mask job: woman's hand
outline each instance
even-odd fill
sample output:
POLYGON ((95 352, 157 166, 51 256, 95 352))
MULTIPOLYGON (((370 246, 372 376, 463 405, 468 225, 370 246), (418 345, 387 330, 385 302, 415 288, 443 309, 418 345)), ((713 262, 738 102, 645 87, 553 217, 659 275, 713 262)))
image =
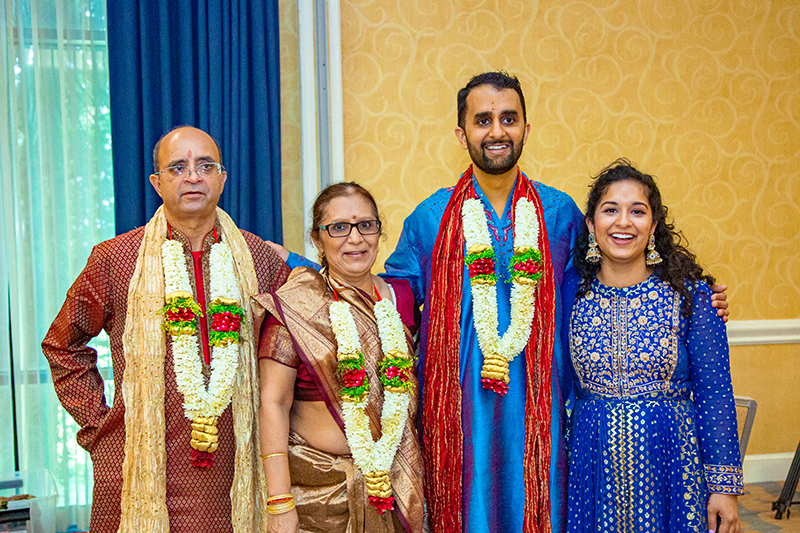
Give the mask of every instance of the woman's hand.
POLYGON ((736 495, 713 493, 709 497, 707 510, 709 531, 717 531, 717 533, 741 533, 741 526, 739 521, 738 508, 738 500, 736 495), (718 516, 722 519, 718 530, 716 529, 717 519, 718 516))
POLYGON ((268 533, 299 533, 299 522, 296 508, 290 511, 282 514, 268 515, 267 529, 268 533))

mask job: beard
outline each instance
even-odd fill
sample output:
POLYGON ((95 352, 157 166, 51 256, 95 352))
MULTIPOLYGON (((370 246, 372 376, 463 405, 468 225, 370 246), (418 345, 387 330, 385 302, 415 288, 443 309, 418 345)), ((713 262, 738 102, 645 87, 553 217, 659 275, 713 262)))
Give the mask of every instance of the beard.
POLYGON ((468 151, 473 164, 486 174, 493 175, 501 175, 513 169, 516 165, 521 155, 523 143, 516 143, 511 140, 507 141, 510 147, 510 154, 500 159, 492 159, 489 155, 485 147, 491 144, 497 144, 497 142, 485 142, 478 146, 474 144, 467 139, 468 151))

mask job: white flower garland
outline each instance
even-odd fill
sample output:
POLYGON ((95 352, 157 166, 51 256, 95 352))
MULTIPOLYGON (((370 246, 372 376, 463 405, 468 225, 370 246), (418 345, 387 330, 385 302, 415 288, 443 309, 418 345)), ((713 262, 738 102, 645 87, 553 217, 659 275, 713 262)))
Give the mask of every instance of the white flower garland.
POLYGON ((384 353, 395 351, 403 353, 407 351, 407 343, 401 317, 394 304, 389 299, 382 299, 374 305, 373 311, 377 322, 379 335, 381 342, 381 346, 384 353))
MULTIPOLYGON (((480 348, 485 357, 489 354, 496 354, 510 362, 525 348, 530 337, 534 315, 535 283, 529 283, 514 278, 511 293, 511 322, 505 334, 501 338, 498 333, 497 292, 495 283, 471 283, 471 289, 473 300, 473 318, 480 348)), ((483 205, 479 199, 470 198, 465 201, 462 208, 463 228, 467 250, 476 250, 491 249, 492 245, 483 205)), ((514 251, 518 252, 538 247, 539 227, 535 206, 525 198, 520 198, 515 205, 514 242, 514 251)))
MULTIPOLYGON (((212 348, 211 375, 207 388, 205 387, 197 333, 173 335, 172 349, 174 370, 176 375, 177 390, 183 395, 185 416, 192 421, 199 417, 218 418, 229 404, 233 393, 233 386, 238 365, 239 351, 239 343, 232 343, 225 346, 216 346, 212 348)), ((212 302, 220 298, 226 298, 239 301, 241 297, 233 266, 233 258, 229 247, 223 242, 212 244, 210 256, 210 293, 212 302)), ((175 240, 166 240, 162 247, 162 256, 165 280, 165 294, 167 298, 176 292, 192 293, 182 244, 175 240)))
MULTIPOLYGON (((368 417, 365 412, 367 404, 366 396, 355 401, 343 401, 343 415, 346 438, 356 465, 369 480, 369 474, 390 471, 406 425, 411 394, 407 392, 391 392, 385 389, 381 420, 382 436, 377 442, 373 440, 368 417)), ((407 345, 400 315, 390 300, 383 299, 375 304, 374 309, 382 350, 386 355, 390 352, 407 353, 407 345)), ((344 301, 338 301, 330 304, 329 315, 339 354, 354 355, 361 352, 361 346, 355 323, 350 310, 350 304, 344 301)))

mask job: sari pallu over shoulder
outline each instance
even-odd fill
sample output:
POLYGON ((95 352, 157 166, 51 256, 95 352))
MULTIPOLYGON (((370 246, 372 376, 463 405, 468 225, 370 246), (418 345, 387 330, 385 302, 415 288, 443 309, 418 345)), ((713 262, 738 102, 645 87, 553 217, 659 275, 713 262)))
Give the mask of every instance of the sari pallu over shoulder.
MULTIPOLYGON (((336 342, 330 323, 328 309, 333 300, 333 288, 341 298, 351 304, 351 310, 358 332, 365 358, 365 364, 370 387, 366 412, 369 418, 374 440, 380 437, 380 421, 383 402, 383 390, 378 376, 377 365, 383 356, 375 318, 372 311, 373 303, 369 296, 354 288, 339 283, 323 273, 304 267, 294 269, 286 284, 274 293, 255 296, 251 301, 256 328, 258 332, 267 314, 271 315, 287 329, 297 354, 320 392, 332 417, 344 433, 340 386, 337 376, 336 342)), ((422 531, 423 508, 422 481, 423 474, 421 454, 414 425, 418 402, 414 399, 409 406, 409 416, 400 445, 390 472, 395 499, 395 512, 406 530, 411 532, 422 531)), ((406 328, 409 351, 413 350, 410 333, 406 328)), ((378 513, 365 500, 366 512, 378 513)), ((418 390, 418 384, 414 375, 413 388, 415 395, 418 390)))

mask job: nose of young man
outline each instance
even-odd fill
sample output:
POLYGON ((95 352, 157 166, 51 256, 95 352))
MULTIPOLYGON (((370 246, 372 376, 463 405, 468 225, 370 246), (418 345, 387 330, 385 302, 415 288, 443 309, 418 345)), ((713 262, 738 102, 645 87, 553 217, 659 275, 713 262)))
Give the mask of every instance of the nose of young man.
POLYGON ((500 147, 506 145, 509 147, 513 144, 513 142, 506 132, 501 126, 499 122, 493 122, 491 127, 481 142, 481 146, 485 151, 491 147, 500 147))

